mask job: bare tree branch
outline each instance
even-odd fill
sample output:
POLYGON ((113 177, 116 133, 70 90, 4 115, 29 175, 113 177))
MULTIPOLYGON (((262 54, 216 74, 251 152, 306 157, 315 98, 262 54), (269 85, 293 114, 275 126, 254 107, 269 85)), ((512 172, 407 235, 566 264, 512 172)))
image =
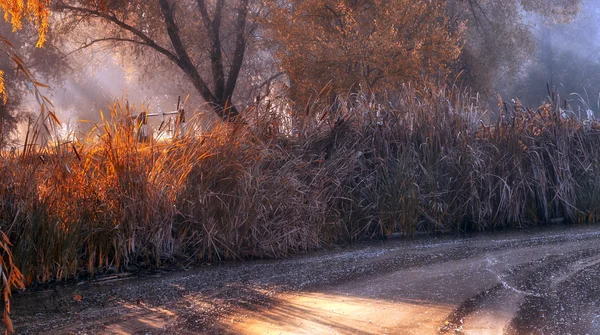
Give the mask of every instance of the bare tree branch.
POLYGON ((248 10, 248 0, 241 0, 240 6, 238 12, 236 26, 237 37, 236 40, 236 46, 233 57, 231 69, 229 73, 225 90, 225 96, 229 99, 233 94, 242 65, 243 65, 247 42, 246 30, 246 26, 248 10))
MULTIPOLYGON (((198 71, 194 65, 178 33, 178 27, 175 21, 172 7, 170 5, 168 0, 158 0, 161 8, 161 12, 165 20, 168 34, 176 53, 182 64, 182 68, 191 80, 194 85, 198 90, 206 101, 212 104, 216 107, 219 106, 224 107, 221 102, 210 90, 202 79, 198 71)), ((235 109, 235 113, 232 111, 227 111, 223 108, 213 108, 222 119, 231 119, 237 117, 239 113, 235 109)))
POLYGON ((144 46, 148 46, 148 44, 144 42, 137 40, 125 38, 108 37, 110 38, 105 38, 95 39, 91 41, 88 43, 83 44, 82 46, 67 53, 65 56, 69 56, 75 53, 79 52, 92 46, 99 43, 108 42, 124 42, 136 44, 144 46))
POLYGON ((63 11, 67 10, 101 18, 113 23, 116 25, 140 38, 145 44, 166 56, 177 65, 180 66, 180 61, 178 57, 165 48, 157 44, 155 41, 138 29, 122 21, 114 15, 98 10, 67 5, 59 2, 54 7, 56 10, 63 11))
POLYGON ((198 64, 192 58, 191 53, 185 43, 176 19, 175 6, 178 2, 171 0, 157 0, 168 38, 171 45, 167 47, 160 45, 144 30, 126 22, 124 16, 96 6, 72 5, 63 0, 58 0, 53 7, 58 11, 69 12, 76 16, 102 19, 115 25, 125 32, 130 33, 134 37, 123 37, 119 36, 99 38, 83 45, 71 53, 79 51, 101 42, 120 42, 146 46, 164 55, 183 71, 205 101, 211 105, 215 113, 224 120, 234 121, 240 113, 232 104, 231 99, 244 61, 247 39, 246 30, 247 26, 248 0, 239 0, 240 5, 232 15, 236 17, 234 25, 234 33, 236 37, 229 71, 226 78, 225 71, 221 31, 226 0, 214 0, 214 6, 210 12, 205 0, 196 0, 202 23, 205 28, 210 46, 209 58, 211 66, 213 91, 199 73, 198 64))
POLYGON ((218 100, 222 102, 226 101, 227 97, 224 96, 225 86, 225 80, 220 32, 222 20, 222 16, 224 4, 224 0, 217 0, 215 7, 215 11, 212 21, 210 18, 204 0, 197 0, 198 6, 200 10, 203 21, 208 33, 211 44, 210 55, 214 85, 214 94, 218 100))

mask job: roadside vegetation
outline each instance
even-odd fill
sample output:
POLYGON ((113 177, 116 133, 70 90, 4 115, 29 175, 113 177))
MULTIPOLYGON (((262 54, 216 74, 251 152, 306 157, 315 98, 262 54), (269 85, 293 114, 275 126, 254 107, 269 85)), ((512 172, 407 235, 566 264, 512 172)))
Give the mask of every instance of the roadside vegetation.
POLYGON ((535 110, 502 102, 497 121, 482 122, 487 113, 469 93, 450 86, 426 85, 419 89, 403 86, 395 106, 387 105, 359 94, 348 97, 333 106, 315 101, 301 111, 309 116, 296 118, 293 133, 288 127, 289 122, 263 104, 248 113, 261 113, 261 117, 246 124, 217 124, 210 132, 189 134, 184 139, 138 144, 125 102, 115 103, 110 117, 83 141, 56 143, 39 150, 32 131, 28 150, 21 152, 2 152, 0 159, 0 214, 1 230, 9 236, 16 265, 20 268, 28 283, 124 269, 131 264, 155 266, 174 261, 198 261, 261 257, 281 257, 339 243, 390 236, 393 232, 407 237, 417 232, 460 232, 546 224, 554 222, 575 223, 596 222, 599 214, 600 154, 598 124, 592 120, 583 121, 551 102, 535 110))

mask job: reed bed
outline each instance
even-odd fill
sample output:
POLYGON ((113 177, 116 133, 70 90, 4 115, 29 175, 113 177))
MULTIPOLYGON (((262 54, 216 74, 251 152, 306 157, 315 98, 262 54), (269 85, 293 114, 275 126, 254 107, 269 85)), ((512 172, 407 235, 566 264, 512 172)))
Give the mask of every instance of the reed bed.
POLYGON ((316 97, 311 104, 297 109, 291 118, 276 111, 273 102, 255 107, 246 113, 247 124, 219 124, 206 133, 160 143, 138 143, 128 116, 134 112, 115 102, 110 120, 103 123, 88 138, 72 143, 58 143, 41 150, 32 145, 22 152, 3 152, 0 158, 0 228, 14 245, 3 244, 3 258, 13 260, 17 278, 21 272, 26 285, 142 266, 249 258, 277 258, 353 241, 384 238, 394 233, 409 237, 417 232, 439 233, 457 231, 486 230, 556 223, 595 223, 600 215, 600 126, 594 120, 578 120, 555 100, 534 110, 502 102, 494 122, 468 91, 428 84, 418 89, 406 84, 392 100, 355 95, 321 104, 316 97))

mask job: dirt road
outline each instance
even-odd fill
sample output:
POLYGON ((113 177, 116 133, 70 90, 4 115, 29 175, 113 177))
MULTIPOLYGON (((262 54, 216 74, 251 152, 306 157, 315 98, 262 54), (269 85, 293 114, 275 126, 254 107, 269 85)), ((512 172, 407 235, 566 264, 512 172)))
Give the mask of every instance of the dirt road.
POLYGON ((600 334, 600 227, 565 227, 540 230, 405 240, 395 240, 321 252, 280 261, 253 261, 204 267, 192 270, 151 275, 106 277, 98 281, 67 285, 43 291, 21 293, 15 296, 13 313, 17 334, 410 334, 600 334))

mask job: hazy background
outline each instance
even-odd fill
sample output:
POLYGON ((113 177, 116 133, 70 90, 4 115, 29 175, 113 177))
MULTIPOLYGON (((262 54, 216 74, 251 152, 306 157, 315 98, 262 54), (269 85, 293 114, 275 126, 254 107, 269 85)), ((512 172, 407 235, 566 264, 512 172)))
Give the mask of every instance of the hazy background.
POLYGON ((553 22, 535 15, 528 16, 528 24, 536 39, 536 49, 521 66, 518 76, 514 79, 497 77, 497 92, 507 99, 519 98, 524 105, 531 107, 538 107, 548 95, 548 86, 560 94, 562 99, 568 99, 575 109, 579 107, 592 109, 597 115, 599 106, 600 82, 600 3, 596 1, 585 1, 580 13, 571 21, 567 23, 553 22))
MULTIPOLYGON (((94 123, 100 120, 99 109, 105 109, 117 99, 123 99, 140 110, 142 105, 156 113, 159 104, 164 111, 175 110, 178 98, 191 94, 185 108, 192 113, 214 119, 213 114, 186 79, 178 68, 158 58, 154 61, 143 56, 134 56, 124 49, 93 47, 73 53, 77 46, 71 39, 56 43, 56 49, 49 47, 53 57, 45 69, 34 68, 44 82, 53 87, 46 93, 55 105, 57 114, 63 123, 82 133, 89 131, 94 123), (52 72, 53 61, 60 65, 59 75, 52 72)), ((579 14, 567 23, 554 21, 536 14, 525 14, 525 28, 531 31, 534 41, 532 52, 527 45, 527 57, 517 67, 516 75, 499 68, 498 75, 489 79, 491 88, 486 97, 489 108, 496 109, 497 95, 501 95, 505 100, 519 99, 524 105, 534 108, 540 105, 548 94, 548 87, 557 92, 573 106, 574 110, 592 110, 598 115, 600 104, 600 4, 596 1, 584 1, 579 14)), ((256 85, 275 72, 276 65, 267 51, 256 43, 246 57, 245 64, 236 93, 236 104, 243 107, 251 104, 256 94, 256 85)), ((19 102, 19 109, 33 113, 38 107, 31 96, 27 96, 19 102)), ((513 50, 498 50, 499 54, 511 54, 513 50)), ((8 24, 3 24, 2 30, 10 29, 8 24)), ((20 119, 22 130, 24 120, 20 119)), ((31 44, 23 47, 31 49, 31 44)))

